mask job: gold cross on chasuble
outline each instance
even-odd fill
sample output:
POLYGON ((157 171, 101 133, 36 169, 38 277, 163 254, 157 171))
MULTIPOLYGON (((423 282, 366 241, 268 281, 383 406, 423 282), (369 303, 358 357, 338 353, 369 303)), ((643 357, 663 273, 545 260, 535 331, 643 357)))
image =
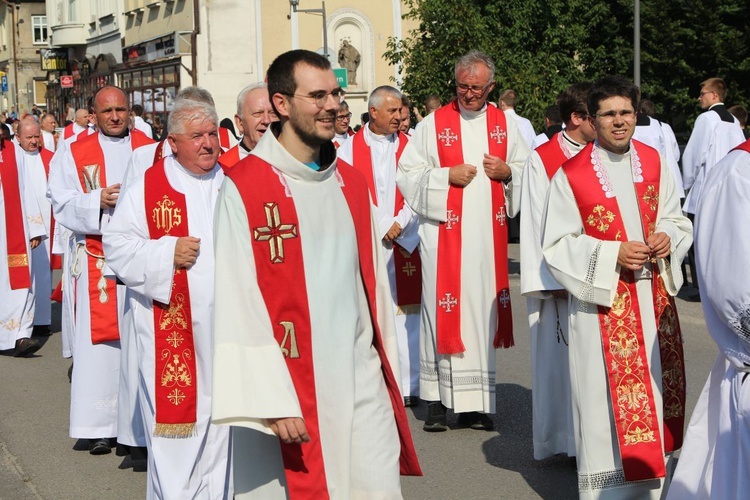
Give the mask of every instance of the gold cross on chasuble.
POLYGON ((283 240, 297 237, 297 227, 293 224, 282 224, 277 203, 273 202, 263 203, 267 221, 267 226, 259 227, 253 229, 254 239, 257 241, 268 241, 270 246, 270 258, 272 263, 284 263, 284 251, 283 240))

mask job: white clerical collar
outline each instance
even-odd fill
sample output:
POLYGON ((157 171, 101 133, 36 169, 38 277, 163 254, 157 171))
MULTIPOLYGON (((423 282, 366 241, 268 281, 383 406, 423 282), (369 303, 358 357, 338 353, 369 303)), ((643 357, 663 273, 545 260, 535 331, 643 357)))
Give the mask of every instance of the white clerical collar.
POLYGON ((338 139, 344 141, 346 141, 349 137, 348 132, 346 132, 342 134, 335 134, 334 139, 338 139))
POLYGON ((189 171, 185 167, 180 164, 176 157, 172 156, 173 161, 178 171, 185 175, 197 180, 201 181, 205 181, 210 180, 214 177, 217 170, 218 165, 215 165, 214 169, 206 173, 201 174, 197 174, 189 171))
POLYGON ((458 101, 458 106, 461 114, 464 118, 469 119, 475 118, 485 114, 487 109, 488 104, 485 102, 484 106, 480 109, 475 111, 465 109, 458 101))
POLYGON ((336 168, 335 160, 329 167, 324 170, 318 171, 312 169, 292 156, 277 139, 276 134, 279 128, 273 127, 266 133, 264 133, 254 149, 250 154, 257 156, 266 162, 270 164, 276 169, 293 178, 305 181, 320 182, 335 174, 336 168))
POLYGON ((562 137, 567 141, 568 145, 575 148, 580 151, 586 145, 584 144, 580 144, 575 141, 567 134, 565 130, 564 129, 561 133, 562 137))
POLYGON ((386 135, 381 135, 377 134, 370 129, 369 125, 365 125, 365 131, 366 139, 368 139, 368 144, 373 141, 380 143, 384 143, 388 142, 392 143, 396 141, 397 133, 386 135))
POLYGON ((718 102, 708 107, 707 110, 710 110, 716 106, 720 106, 718 105, 724 106, 724 103, 722 102, 718 102))
POLYGON ((109 142, 114 144, 118 144, 130 139, 130 138, 129 134, 123 137, 116 137, 108 136, 103 133, 99 132, 101 133, 99 135, 101 140, 105 142, 109 142))

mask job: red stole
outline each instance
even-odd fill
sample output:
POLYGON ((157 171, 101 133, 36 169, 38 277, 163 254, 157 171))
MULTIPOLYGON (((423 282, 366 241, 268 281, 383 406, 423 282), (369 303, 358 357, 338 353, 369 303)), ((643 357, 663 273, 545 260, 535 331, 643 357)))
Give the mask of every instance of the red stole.
POLYGON ((63 134, 63 139, 67 139, 71 137, 75 134, 73 126, 73 123, 71 123, 64 127, 63 134))
MULTIPOLYGON (((168 305, 153 301, 155 353, 155 383, 156 401, 154 437, 185 438, 192 436, 197 418, 197 376, 194 346, 193 327, 187 269, 175 269, 170 300, 168 305)), ((189 236, 188 214, 185 196, 174 189, 168 181, 162 159, 145 172, 145 210, 150 238, 155 240, 164 236, 185 237, 189 236)))
POLYGON ((17 164, 14 145, 11 141, 3 140, 0 152, 0 180, 3 192, 5 217, 5 227, 7 246, 7 262, 10 285, 11 290, 31 288, 30 260, 27 248, 27 240, 17 164))
POLYGON ((747 140, 736 147, 732 150, 742 150, 746 152, 750 153, 750 139, 747 140))
POLYGON ((220 155, 217 161, 222 167, 225 171, 235 166, 240 160, 240 155, 239 151, 240 145, 238 144, 233 147, 220 155))
MULTIPOLYGON (((92 344, 119 340, 117 305, 116 294, 116 282, 106 279, 103 274, 105 263, 101 235, 86 235, 85 249, 87 256, 89 303, 90 307, 92 344)), ((70 146, 73 159, 78 170, 79 178, 84 193, 88 193, 108 186, 106 179, 106 170, 103 151, 98 140, 98 134, 92 134, 83 137, 79 135, 77 140, 70 146)), ((140 131, 132 130, 130 133, 132 149, 155 142, 140 131)))
MULTIPOLYGON (((664 454, 681 447, 684 423, 685 389, 684 358, 682 351, 682 339, 673 298, 669 295, 654 263, 653 280, 654 312, 656 320, 662 369, 664 421, 664 447, 661 438, 651 382, 634 271, 621 269, 616 295, 611 308, 598 306, 598 316, 616 430, 625 477, 628 482, 665 477, 664 454)), ((609 242, 628 239, 616 197, 606 198, 591 158, 594 144, 590 143, 577 155, 563 165, 578 205, 586 235, 609 242)), ((642 180, 634 184, 641 217, 644 240, 654 232, 658 215, 661 163, 658 151, 638 141, 631 141, 631 154, 639 156, 642 180)))
POLYGON ((166 142, 165 138, 158 143, 154 153, 153 164, 151 165, 154 165, 162 160, 164 151, 164 146, 166 142))
MULTIPOLYGON (((447 222, 440 222, 438 242, 436 325, 438 354, 454 354, 466 351, 461 336, 461 261, 463 188, 450 185, 448 194, 447 209, 447 222)), ((493 240, 495 260, 495 287, 497 298, 497 323, 493 344, 496 348, 514 346, 507 262, 507 234, 504 187, 502 181, 491 180, 491 193, 493 240)), ((461 132, 461 118, 457 102, 453 101, 435 112, 435 123, 440 167, 447 168, 464 163, 461 132)), ((489 154, 507 159, 507 130, 505 113, 493 106, 487 105, 486 114, 489 154)))
POLYGON ((227 128, 219 126, 218 129, 220 142, 220 146, 225 152, 232 147, 229 135, 229 131, 227 128))
POLYGON ((561 147, 559 141, 565 139, 561 137, 562 132, 558 132, 547 142, 537 147, 535 151, 539 154, 548 177, 551 180, 554 175, 561 166, 569 159, 561 147))
MULTIPOLYGON (((421 286, 422 282, 421 261, 417 248, 411 254, 393 241, 393 254, 396 273, 396 288, 397 304, 406 314, 409 307, 419 306, 421 302, 421 286)), ((362 129, 352 137, 353 145, 353 167, 362 173, 367 183, 372 201, 377 207, 377 191, 374 179, 371 151, 364 138, 365 131, 362 129)), ((398 214, 406 202, 400 191, 396 186, 394 215, 398 214)), ((396 154, 396 165, 408 141, 405 134, 398 132, 399 144, 396 154)), ((340 159, 339 163, 343 163, 340 159)))
MULTIPOLYGON (((49 175, 50 161, 55 154, 42 146, 39 150, 40 155, 47 179, 49 175)), ((52 244, 50 244, 50 269, 62 269, 62 259, 61 255, 52 253, 52 244)), ((56 223, 53 212, 50 218, 50 238, 54 237, 54 232, 56 223)))
MULTIPOLYGON (((255 155, 244 159, 249 168, 231 169, 225 172, 235 184, 242 198, 248 218, 258 283, 274 329, 274 335, 280 346, 293 382, 311 442, 302 445, 280 443, 291 498, 328 499, 328 494, 318 424, 318 412, 313 361, 313 347, 308 298, 305 286, 289 286, 290 283, 304 284, 305 274, 299 225, 294 199, 287 193, 279 172, 269 164, 255 155)), ((391 400, 401 441, 401 474, 422 475, 412 442, 402 398, 384 351, 376 313, 375 294, 375 280, 369 199, 366 185, 359 175, 348 169, 340 169, 339 173, 344 181, 342 188, 351 212, 357 236, 360 270, 370 308, 371 319, 374 331, 373 343, 380 357, 383 373, 391 400)))

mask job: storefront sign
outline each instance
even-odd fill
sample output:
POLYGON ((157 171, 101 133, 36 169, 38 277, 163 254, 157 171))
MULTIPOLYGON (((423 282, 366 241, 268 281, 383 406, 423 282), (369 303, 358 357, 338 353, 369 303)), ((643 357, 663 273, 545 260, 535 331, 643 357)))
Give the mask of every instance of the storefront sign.
POLYGON ((60 77, 60 84, 61 88, 73 88, 73 76, 71 75, 64 75, 60 77))
POLYGON ((40 49, 41 61, 41 69, 47 71, 59 71, 66 70, 68 65, 68 54, 67 49, 40 49))
POLYGON ((144 43, 123 48, 122 59, 124 65, 133 65, 181 55, 185 53, 185 48, 181 46, 179 33, 176 32, 144 43))

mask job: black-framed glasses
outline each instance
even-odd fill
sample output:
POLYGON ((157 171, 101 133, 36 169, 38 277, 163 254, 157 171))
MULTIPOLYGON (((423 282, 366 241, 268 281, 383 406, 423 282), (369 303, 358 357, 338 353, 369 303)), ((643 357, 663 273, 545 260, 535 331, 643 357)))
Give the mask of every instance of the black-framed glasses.
POLYGON ((337 121, 338 120, 341 121, 349 119, 351 119, 352 115, 352 113, 350 112, 344 115, 339 115, 335 117, 337 121))
POLYGON ((297 97, 303 99, 312 99, 312 101, 307 101, 314 103, 319 108, 324 108, 328 100, 329 96, 333 97, 336 104, 341 104, 344 100, 346 94, 344 90, 339 88, 330 92, 320 91, 309 94, 311 95, 289 94, 283 94, 292 97, 297 97))
POLYGON ((470 92, 475 95, 481 95, 489 89, 495 82, 491 82, 485 86, 472 86, 464 84, 457 84, 456 86, 459 92, 463 94, 470 92))

